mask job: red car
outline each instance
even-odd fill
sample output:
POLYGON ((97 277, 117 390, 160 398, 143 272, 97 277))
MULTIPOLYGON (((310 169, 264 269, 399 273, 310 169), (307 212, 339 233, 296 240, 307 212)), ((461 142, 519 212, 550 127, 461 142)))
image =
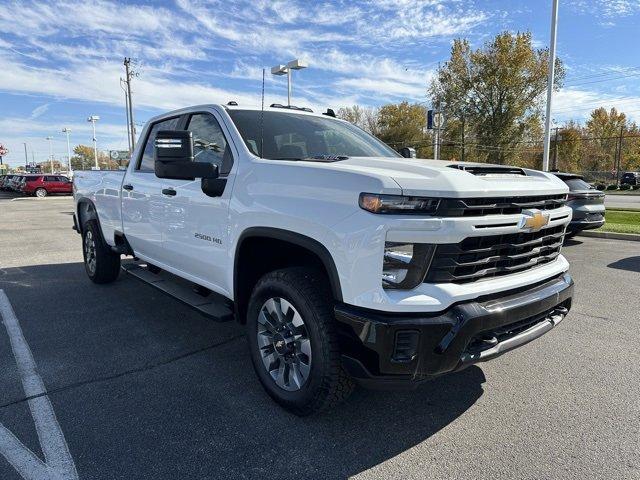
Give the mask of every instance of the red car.
POLYGON ((31 175, 25 177, 24 183, 22 189, 23 194, 34 195, 38 197, 44 197, 50 194, 72 194, 72 182, 67 177, 59 175, 31 175))

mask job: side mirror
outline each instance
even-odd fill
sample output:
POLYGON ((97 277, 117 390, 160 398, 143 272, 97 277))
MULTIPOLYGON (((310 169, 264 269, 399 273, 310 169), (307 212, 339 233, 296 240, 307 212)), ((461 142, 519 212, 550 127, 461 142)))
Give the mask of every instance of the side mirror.
POLYGON ((408 158, 416 158, 416 152, 415 148, 409 147, 403 147, 400 151, 400 153, 403 157, 408 158))
POLYGON ((194 180, 197 178, 210 179, 214 179, 218 177, 218 167, 214 164, 195 161, 194 152, 193 136, 191 131, 175 130, 163 130, 157 132, 155 140, 154 155, 154 167, 156 176, 160 178, 186 180, 194 180))

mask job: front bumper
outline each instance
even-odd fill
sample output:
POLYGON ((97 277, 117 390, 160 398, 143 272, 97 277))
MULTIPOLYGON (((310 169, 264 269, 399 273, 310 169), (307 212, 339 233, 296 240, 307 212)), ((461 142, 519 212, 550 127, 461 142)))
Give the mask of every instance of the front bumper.
POLYGON ((527 343, 549 331, 563 319, 570 308, 573 291, 573 279, 566 273, 532 286, 457 304, 442 312, 425 314, 386 313, 362 309, 344 304, 336 306, 335 312, 340 328, 343 365, 349 374, 362 385, 374 388, 411 388, 420 382, 448 372, 456 371, 476 363, 486 361, 527 343))
POLYGON ((575 219, 571 221, 567 228, 567 232, 577 232, 585 230, 595 229, 599 228, 604 225, 605 221, 604 214, 590 214, 582 218, 575 219))

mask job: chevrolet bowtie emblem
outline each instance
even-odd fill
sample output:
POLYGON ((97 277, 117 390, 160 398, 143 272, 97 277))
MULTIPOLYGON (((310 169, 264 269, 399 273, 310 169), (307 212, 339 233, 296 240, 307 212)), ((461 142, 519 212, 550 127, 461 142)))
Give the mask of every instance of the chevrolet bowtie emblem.
POLYGON ((540 230, 549 223, 549 214, 548 214, 536 209, 532 209, 530 210, 523 210, 523 214, 524 216, 520 223, 520 228, 530 231, 538 231, 540 230))

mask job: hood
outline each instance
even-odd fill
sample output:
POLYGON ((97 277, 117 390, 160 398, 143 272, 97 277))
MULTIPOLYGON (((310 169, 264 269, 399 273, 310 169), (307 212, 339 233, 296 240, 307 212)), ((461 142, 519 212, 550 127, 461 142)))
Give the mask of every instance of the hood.
POLYGON ((354 157, 332 164, 332 168, 371 175, 391 177, 400 187, 404 195, 420 196, 420 195, 456 198, 471 197, 510 196, 549 195, 567 193, 569 189, 564 182, 552 174, 544 172, 516 167, 465 162, 440 161, 420 159, 364 157, 354 157))

